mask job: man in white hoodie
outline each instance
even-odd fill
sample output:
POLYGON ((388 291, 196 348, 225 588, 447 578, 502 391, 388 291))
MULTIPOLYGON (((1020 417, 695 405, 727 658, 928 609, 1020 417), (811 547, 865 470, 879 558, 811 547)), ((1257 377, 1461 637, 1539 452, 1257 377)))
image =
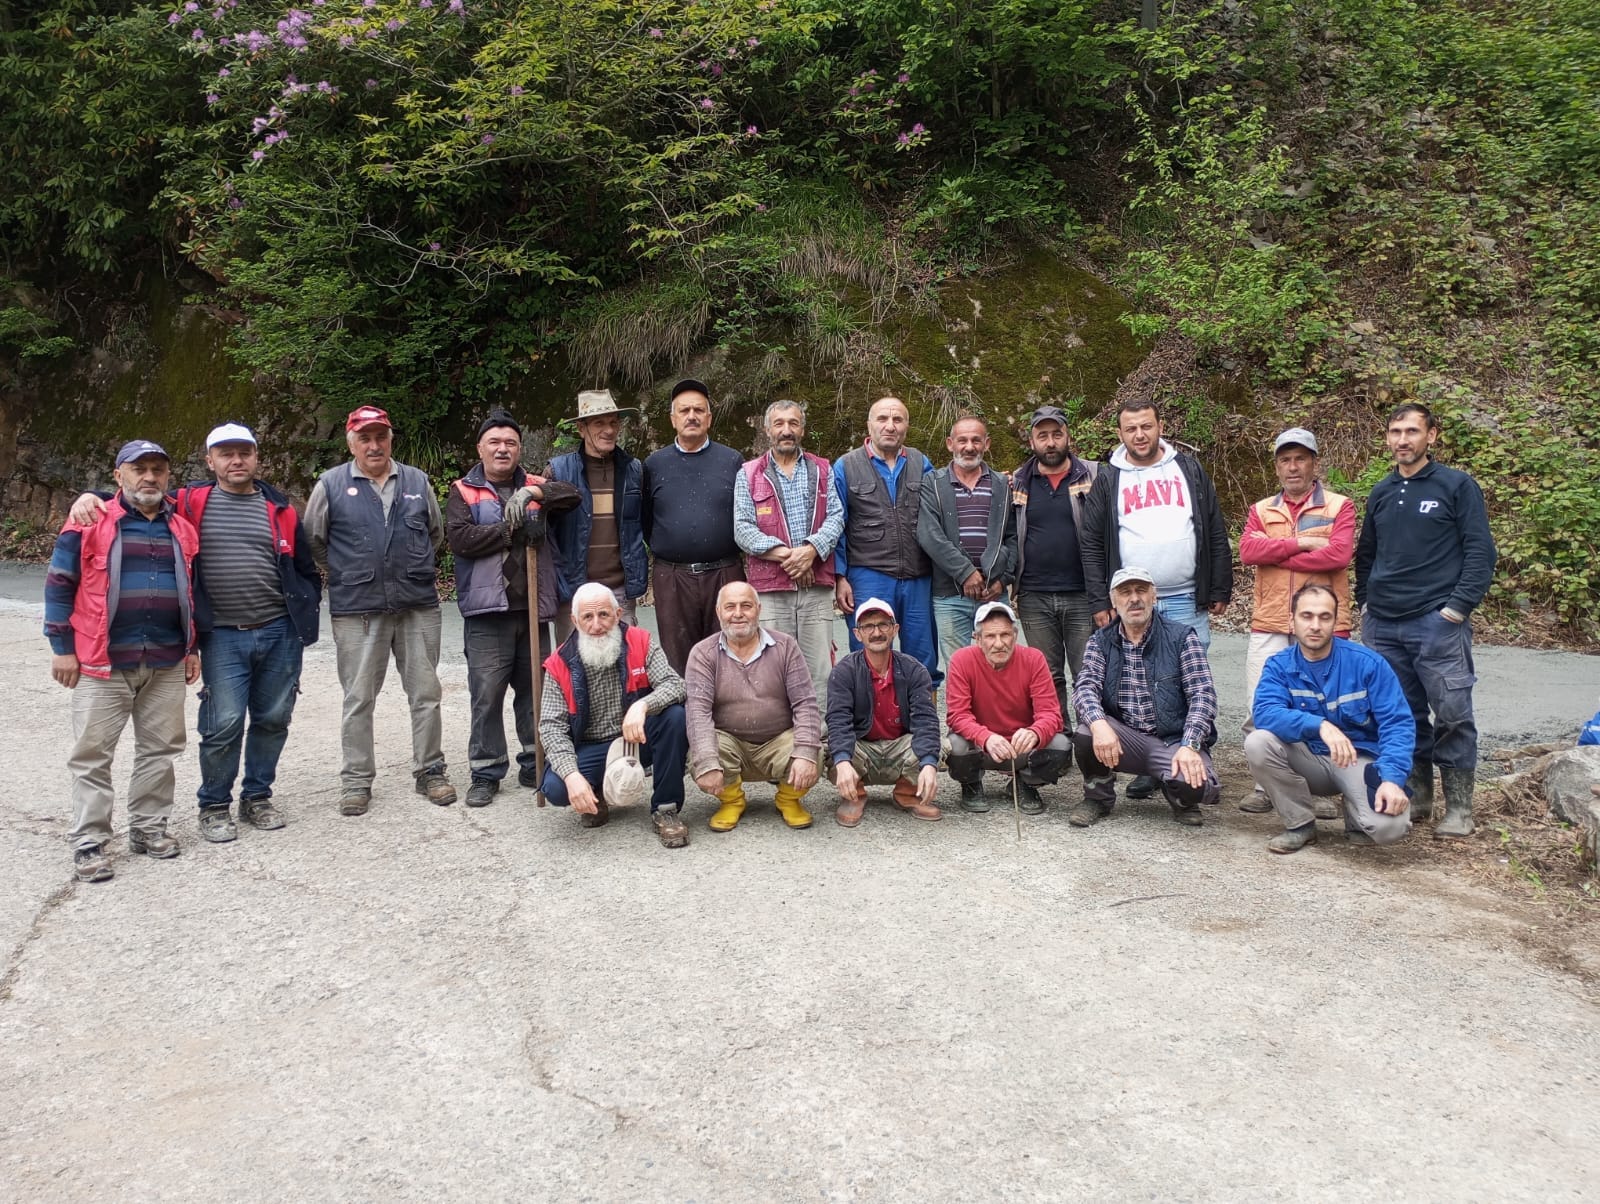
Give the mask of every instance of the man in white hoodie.
MULTIPOLYGON (((1099 471, 1085 504, 1079 539, 1087 591, 1097 629, 1109 623, 1113 614, 1108 582, 1123 565, 1138 565, 1148 570, 1156 585, 1158 611, 1167 619, 1192 626, 1205 649, 1210 647, 1210 616, 1225 612, 1232 593, 1232 552, 1229 534, 1212 481, 1194 457, 1178 451, 1163 438, 1160 409, 1154 400, 1134 399, 1122 402, 1117 415, 1120 446, 1110 455, 1108 468, 1099 471)), ((1126 790, 1130 798, 1149 798, 1156 788, 1148 778, 1138 778, 1126 790)))

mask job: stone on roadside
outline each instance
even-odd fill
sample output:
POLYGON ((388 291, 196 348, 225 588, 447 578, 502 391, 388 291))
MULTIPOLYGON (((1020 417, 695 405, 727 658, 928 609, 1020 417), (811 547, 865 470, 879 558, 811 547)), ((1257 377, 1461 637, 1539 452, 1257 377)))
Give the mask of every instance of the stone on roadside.
POLYGON ((1577 829, 1591 873, 1600 873, 1597 854, 1600 849, 1600 796, 1594 788, 1600 781, 1600 746, 1572 747, 1550 757, 1544 773, 1545 796, 1553 815, 1577 829))

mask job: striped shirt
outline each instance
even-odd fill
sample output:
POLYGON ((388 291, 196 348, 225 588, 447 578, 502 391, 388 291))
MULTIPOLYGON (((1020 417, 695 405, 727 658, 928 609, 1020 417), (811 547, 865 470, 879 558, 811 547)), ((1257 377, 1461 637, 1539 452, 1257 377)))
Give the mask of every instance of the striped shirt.
POLYGON ((980 564, 988 545, 988 525, 993 491, 990 471, 986 469, 973 488, 967 489, 952 471, 950 478, 956 505, 959 543, 963 552, 973 564, 980 564))
MULTIPOLYGON (((108 659, 111 670, 170 667, 182 662, 188 649, 178 595, 178 580, 173 536, 166 518, 171 509, 164 505, 161 513, 151 520, 134 510, 120 518, 121 565, 117 610, 111 618, 108 636, 108 659)), ((71 620, 81 576, 82 532, 68 529, 57 536, 46 578, 44 631, 55 654, 75 654, 76 646, 71 620)))
POLYGON ((286 614, 275 541, 264 494, 257 487, 247 494, 233 494, 219 487, 212 488, 201 516, 200 576, 212 609, 215 626, 240 627, 264 624, 286 614))
MULTIPOLYGON (((1182 638, 1180 657, 1181 682, 1188 707, 1183 736, 1186 742, 1203 742, 1209 735, 1217 713, 1216 691, 1205 652, 1194 629, 1186 626, 1182 638)), ((1124 634, 1120 636, 1123 666, 1117 697, 1124 724, 1148 735, 1156 731, 1155 696, 1150 686, 1140 644, 1132 643, 1124 634)), ((1090 639, 1085 649, 1081 671, 1077 675, 1072 699, 1080 723, 1086 725, 1107 717, 1100 703, 1100 685, 1105 680, 1106 662, 1099 640, 1090 639)))

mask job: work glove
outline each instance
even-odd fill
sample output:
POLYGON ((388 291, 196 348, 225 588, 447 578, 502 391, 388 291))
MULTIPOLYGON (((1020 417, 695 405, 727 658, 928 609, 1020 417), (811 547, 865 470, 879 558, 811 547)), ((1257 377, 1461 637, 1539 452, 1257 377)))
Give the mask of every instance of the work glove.
POLYGON ((534 490, 532 486, 524 486, 513 493, 506 503, 503 522, 515 542, 537 545, 543 541, 545 533, 545 519, 541 508, 534 500, 534 490))

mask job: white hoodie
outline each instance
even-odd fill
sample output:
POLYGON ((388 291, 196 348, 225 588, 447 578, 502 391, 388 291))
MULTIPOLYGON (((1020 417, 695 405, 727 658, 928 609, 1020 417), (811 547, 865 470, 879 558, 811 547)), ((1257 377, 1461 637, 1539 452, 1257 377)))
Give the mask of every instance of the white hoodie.
POLYGON ((1177 451, 1163 439, 1159 445, 1161 456, 1156 464, 1146 467, 1132 465, 1123 446, 1116 448, 1109 461, 1119 471, 1117 496, 1113 500, 1118 513, 1120 559, 1123 567, 1143 567, 1153 575, 1159 597, 1194 593, 1197 543, 1193 504, 1188 482, 1176 461, 1177 451))

